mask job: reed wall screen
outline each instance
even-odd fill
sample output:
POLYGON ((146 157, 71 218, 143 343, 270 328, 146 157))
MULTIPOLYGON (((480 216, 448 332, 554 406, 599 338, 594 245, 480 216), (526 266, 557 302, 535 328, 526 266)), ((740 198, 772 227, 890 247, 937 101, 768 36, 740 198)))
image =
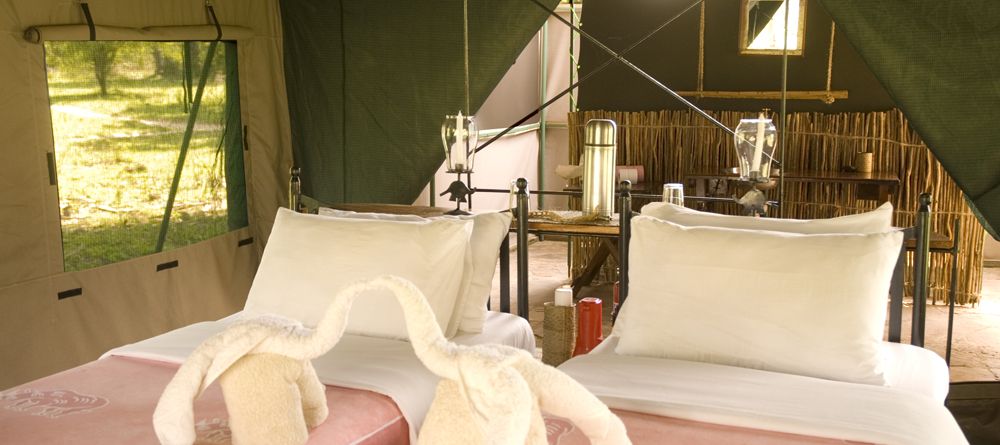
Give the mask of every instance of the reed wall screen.
MULTIPOLYGON (((901 184, 890 198, 895 210, 893 224, 899 228, 914 225, 919 193, 928 192, 932 195, 932 228, 936 232, 952 237, 952 223, 957 217, 961 223, 956 303, 977 304, 981 295, 984 230, 967 205, 964 195, 898 109, 880 112, 824 113, 792 113, 787 116, 788 133, 783 165, 786 171, 838 171, 852 163, 856 152, 873 152, 874 172, 896 172, 901 184)), ((655 185, 670 182, 687 183, 687 175, 719 171, 738 164, 730 135, 714 127, 692 112, 667 110, 649 112, 582 111, 569 114, 568 123, 570 127, 569 163, 578 163, 582 152, 584 124, 590 119, 613 119, 618 125, 618 165, 644 165, 647 182, 655 185)), ((782 217, 803 219, 828 218, 872 210, 880 204, 874 200, 858 199, 858 185, 842 183, 814 183, 786 181, 782 217)), ((952 259, 950 255, 931 253, 930 297, 934 303, 947 302, 952 259)), ((599 240, 577 237, 571 245, 570 274, 575 277, 582 273, 599 240)), ((709 112, 732 129, 747 112, 709 112)), ((609 257, 601 274, 604 280, 614 281, 617 264, 609 257)), ((740 209, 734 204, 713 205, 709 210, 738 215, 740 209)), ((907 296, 912 295, 912 277, 907 269, 907 296)), ((777 199, 777 189, 768 191, 770 199, 777 199)), ((646 202, 638 200, 633 204, 636 210, 646 202)))

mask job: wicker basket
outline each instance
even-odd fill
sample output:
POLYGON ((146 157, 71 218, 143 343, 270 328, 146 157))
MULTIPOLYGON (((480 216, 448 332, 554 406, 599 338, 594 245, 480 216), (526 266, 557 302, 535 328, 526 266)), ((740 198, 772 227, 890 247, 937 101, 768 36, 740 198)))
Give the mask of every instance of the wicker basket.
POLYGON ((552 366, 557 366, 571 358, 575 346, 576 330, 576 306, 557 306, 551 302, 545 302, 544 307, 542 362, 552 366))

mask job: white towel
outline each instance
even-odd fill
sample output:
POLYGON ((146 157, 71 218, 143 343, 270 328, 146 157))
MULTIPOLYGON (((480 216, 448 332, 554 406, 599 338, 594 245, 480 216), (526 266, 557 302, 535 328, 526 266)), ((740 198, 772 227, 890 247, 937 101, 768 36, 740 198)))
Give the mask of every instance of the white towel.
POLYGON ((351 305, 355 297, 369 290, 387 289, 393 292, 403 309, 411 342, 418 357, 429 370, 443 378, 419 436, 423 443, 545 444, 544 426, 539 409, 573 420, 594 444, 629 444, 623 424, 606 406, 579 384, 561 372, 536 360, 524 350, 502 345, 458 345, 445 339, 423 294, 411 283, 399 277, 381 276, 374 279, 351 284, 336 295, 315 330, 304 328, 297 322, 275 317, 258 318, 240 321, 205 341, 191 354, 165 389, 154 414, 154 427, 162 444, 189 444, 194 441, 193 402, 207 386, 244 355, 266 353, 283 355, 298 360, 307 360, 320 356, 336 345, 343 333, 351 305), (468 418, 470 422, 455 422, 468 418))

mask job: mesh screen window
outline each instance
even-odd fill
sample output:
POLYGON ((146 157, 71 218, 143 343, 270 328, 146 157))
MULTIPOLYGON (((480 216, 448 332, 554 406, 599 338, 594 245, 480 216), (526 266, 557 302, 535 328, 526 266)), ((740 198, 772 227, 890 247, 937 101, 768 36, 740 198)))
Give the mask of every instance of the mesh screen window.
POLYGON ((64 267, 66 271, 83 270, 195 243, 247 225, 242 132, 240 117, 235 43, 175 42, 74 41, 45 43, 45 56, 55 152, 54 159, 60 206, 64 267))

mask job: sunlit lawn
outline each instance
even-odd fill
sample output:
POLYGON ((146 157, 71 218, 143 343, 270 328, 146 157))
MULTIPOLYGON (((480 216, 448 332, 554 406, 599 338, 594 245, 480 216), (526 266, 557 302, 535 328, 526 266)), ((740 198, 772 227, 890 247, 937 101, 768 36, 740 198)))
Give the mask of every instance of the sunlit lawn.
MULTIPOLYGON (((113 79, 107 96, 101 97, 95 81, 84 72, 76 79, 69 79, 50 72, 49 84, 63 232, 65 270, 80 270, 153 253, 176 165, 188 114, 185 110, 181 84, 155 78, 113 79)), ((176 198, 166 245, 167 249, 206 239, 226 231, 226 194, 222 169, 223 159, 219 151, 225 100, 224 81, 221 77, 206 88, 176 198)))

